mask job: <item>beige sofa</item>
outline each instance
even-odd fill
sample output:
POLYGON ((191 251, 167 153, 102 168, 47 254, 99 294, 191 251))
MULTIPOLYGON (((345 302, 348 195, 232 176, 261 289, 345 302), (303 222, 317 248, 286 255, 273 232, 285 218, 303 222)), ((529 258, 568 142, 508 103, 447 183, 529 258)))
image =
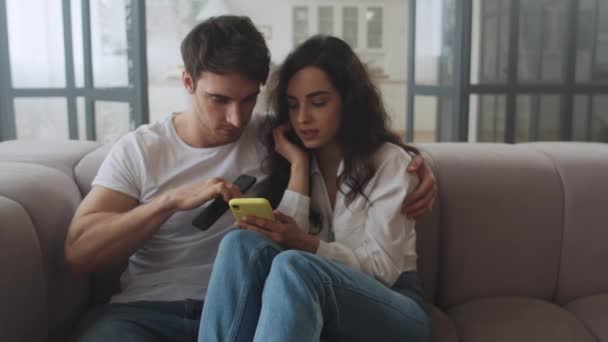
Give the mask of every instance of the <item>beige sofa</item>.
MULTIPOLYGON (((433 304, 434 341, 476 341, 530 341, 565 342, 608 341, 608 144, 564 143, 533 143, 517 145, 495 144, 419 144, 438 179, 440 192, 434 214, 418 223, 419 268, 428 295, 433 304)), ((0 143, 0 267, 3 271, 0 283, 0 341, 62 341, 92 306, 104 302, 116 287, 117 271, 109 270, 85 277, 73 278, 63 263, 63 244, 70 219, 82 198, 90 189, 90 183, 109 147, 90 142, 44 142, 10 141, 0 143)))

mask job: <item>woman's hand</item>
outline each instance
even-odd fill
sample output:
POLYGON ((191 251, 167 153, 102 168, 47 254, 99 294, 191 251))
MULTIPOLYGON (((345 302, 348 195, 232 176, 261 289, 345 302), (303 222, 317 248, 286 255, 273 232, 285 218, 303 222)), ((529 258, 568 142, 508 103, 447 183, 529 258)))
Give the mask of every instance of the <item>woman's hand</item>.
POLYGON ((275 209, 274 214, 276 221, 272 221, 252 216, 245 216, 235 224, 240 228, 261 233, 278 244, 287 249, 294 249, 306 251, 312 253, 316 253, 319 243, 318 238, 310 235, 300 229, 294 219, 276 210, 275 209))
POLYGON ((286 123, 273 129, 273 137, 275 145, 275 151, 289 161, 292 165, 297 164, 307 164, 308 160, 308 154, 304 150, 293 143, 287 139, 286 134, 288 131, 292 129, 289 123, 286 123))

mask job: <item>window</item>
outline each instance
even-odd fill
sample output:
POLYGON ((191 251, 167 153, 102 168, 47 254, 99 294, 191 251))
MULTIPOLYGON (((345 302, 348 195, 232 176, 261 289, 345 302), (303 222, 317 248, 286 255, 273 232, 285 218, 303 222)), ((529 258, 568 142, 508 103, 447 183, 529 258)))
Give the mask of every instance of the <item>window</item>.
POLYGON ((86 139, 104 141, 114 140, 135 126, 148 122, 147 88, 145 75, 147 71, 145 39, 141 39, 145 29, 143 2, 133 0, 87 1, 74 0, 56 1, 33 0, 29 1, 10 0, 0 2, 0 64, 0 69, 11 76, 0 78, 0 139, 86 139), (108 111, 109 106, 97 105, 102 101, 118 105, 108 111), (107 130, 103 122, 110 122, 107 130))
POLYGON ((297 6, 293 8, 293 37, 294 47, 306 40, 309 35, 308 14, 308 7, 301 6, 297 6))
POLYGON ((358 7, 343 7, 343 31, 342 38, 352 47, 350 48, 356 49, 358 46, 357 42, 358 42, 358 7))
POLYGON ((334 14, 333 7, 329 6, 322 6, 318 8, 318 33, 326 35, 334 35, 334 22, 333 18, 334 14))
POLYGON ((367 48, 383 48, 383 33, 382 29, 383 23, 383 15, 382 8, 378 7, 368 7, 366 16, 367 24, 367 48))

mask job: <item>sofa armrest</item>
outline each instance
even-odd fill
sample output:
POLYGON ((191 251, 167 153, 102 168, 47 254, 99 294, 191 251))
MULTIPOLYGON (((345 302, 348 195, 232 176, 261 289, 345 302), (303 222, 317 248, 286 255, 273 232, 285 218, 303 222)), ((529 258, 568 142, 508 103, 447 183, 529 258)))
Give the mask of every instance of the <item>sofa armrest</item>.
MULTIPOLYGON (((64 255, 64 245, 68 227, 81 198, 80 192, 72 177, 57 169, 32 163, 0 162, 0 195, 18 204, 30 222, 26 227, 34 234, 40 254, 38 258, 42 265, 44 281, 37 284, 44 284, 47 316, 48 334, 50 340, 62 340, 76 322, 79 317, 88 306, 90 297, 88 276, 77 278, 71 275, 66 265, 64 255)), ((5 285, 14 288, 25 285, 22 279, 3 278, 12 283, 5 285)), ((0 222, 9 222, 14 219, 10 211, 4 211, 0 217, 0 222)), ((3 310, 8 310, 9 314, 12 309, 3 305, 3 310)))
POLYGON ((0 311, 0 341, 46 341, 48 332, 47 319, 46 284, 44 275, 42 255, 35 230, 29 216, 23 207, 13 200, 0 196, 0 221, 2 225, 0 232, 0 267, 2 275, 0 283, 0 300, 2 304, 0 311))

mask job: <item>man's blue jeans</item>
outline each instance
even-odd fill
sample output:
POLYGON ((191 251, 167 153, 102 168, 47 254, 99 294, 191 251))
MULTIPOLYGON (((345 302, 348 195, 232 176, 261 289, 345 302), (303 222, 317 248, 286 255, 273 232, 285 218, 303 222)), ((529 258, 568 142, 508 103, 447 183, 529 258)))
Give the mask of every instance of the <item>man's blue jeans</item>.
POLYGON ((197 338, 202 301, 187 300, 173 302, 148 302, 114 303, 105 305, 93 318, 76 337, 76 341, 83 342, 121 341, 130 342, 162 342, 167 341, 192 342, 197 338))
POLYGON ((285 252, 276 244, 262 235, 254 232, 238 230, 230 233, 222 240, 214 266, 202 314, 198 341, 208 342, 221 341, 299 341, 319 341, 319 337, 351 341, 430 341, 430 320, 419 301, 391 289, 364 273, 310 253, 289 250, 285 252))

